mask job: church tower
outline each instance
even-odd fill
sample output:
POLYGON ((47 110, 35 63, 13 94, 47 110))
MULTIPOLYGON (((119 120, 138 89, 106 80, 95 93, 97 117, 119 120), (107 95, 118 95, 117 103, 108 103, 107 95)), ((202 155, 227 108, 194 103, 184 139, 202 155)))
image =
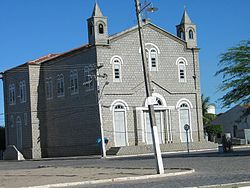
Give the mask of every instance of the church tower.
POLYGON ((95 4, 92 15, 87 21, 88 23, 88 34, 89 44, 94 45, 108 45, 108 42, 107 17, 103 16, 103 15, 97 3, 95 3, 95 4))
POLYGON ((176 26, 177 32, 177 36, 183 40, 187 42, 187 47, 190 48, 197 48, 197 38, 196 25, 192 23, 192 22, 187 13, 186 9, 185 9, 183 14, 182 19, 179 25, 176 26))

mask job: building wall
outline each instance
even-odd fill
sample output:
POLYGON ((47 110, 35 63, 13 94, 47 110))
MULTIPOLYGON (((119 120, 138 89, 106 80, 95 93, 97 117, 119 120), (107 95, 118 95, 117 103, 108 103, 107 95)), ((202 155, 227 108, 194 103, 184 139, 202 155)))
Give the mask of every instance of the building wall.
MULTIPOLYGON (((145 99, 145 92, 140 50, 137 29, 129 34, 119 38, 111 40, 109 47, 98 47, 97 49, 98 63, 102 63, 104 65, 100 72, 108 75, 109 84, 105 88, 102 95, 103 109, 104 134, 110 139, 110 146, 114 146, 113 123, 113 114, 111 104, 116 100, 121 100, 126 102, 128 106, 127 116, 128 145, 142 144, 140 132, 141 124, 137 108, 144 107, 145 99), (121 57, 123 61, 121 75, 122 73, 122 82, 113 82, 113 70, 111 60, 114 55, 121 57)), ((158 55, 158 71, 154 72, 150 72, 152 83, 153 92, 162 95, 166 101, 169 110, 172 117, 168 119, 172 123, 173 142, 180 142, 179 117, 178 109, 176 108, 177 102, 181 99, 188 99, 193 106, 191 110, 192 132, 193 141, 200 141, 203 136, 203 128, 201 117, 201 109, 200 92, 198 58, 198 52, 194 51, 194 57, 191 50, 187 50, 184 43, 180 42, 172 36, 167 36, 163 33, 152 29, 149 27, 144 28, 145 43, 152 43, 158 47, 160 51, 158 55), (188 64, 186 65, 187 81, 186 83, 179 83, 178 78, 178 66, 176 65, 176 61, 179 57, 183 57, 187 60, 188 64), (194 78, 194 74, 196 74, 196 84, 194 78), (196 61, 194 66, 193 58, 196 61)), ((102 86, 106 80, 104 79, 99 79, 102 86)))
POLYGON ((83 85, 85 81, 84 78, 84 67, 91 65, 97 66, 96 65, 95 49, 94 48, 87 51, 83 51, 68 57, 58 59, 42 65, 43 73, 43 83, 41 83, 43 90, 40 94, 41 100, 44 104, 45 112, 45 121, 43 125, 45 126, 44 143, 42 146, 43 157, 65 156, 95 154, 100 153, 96 140, 100 136, 99 121, 99 114, 98 110, 95 75, 96 75, 95 71, 90 74, 93 74, 94 89, 91 91, 86 91, 86 87, 83 85), (71 94, 70 89, 70 70, 77 70, 78 74, 78 86, 79 90, 77 94, 71 94), (57 97, 56 83, 57 75, 64 74, 65 95, 61 97, 57 97), (45 79, 51 77, 53 81, 53 99, 46 99, 45 92, 45 79))
MULTIPOLYGON (((5 94, 6 130, 8 136, 7 145, 16 144, 16 135, 15 126, 10 128, 10 115, 13 115, 15 121, 19 113, 22 120, 22 113, 27 112, 28 121, 27 127, 23 127, 23 147, 21 151, 26 158, 32 158, 81 155, 96 154, 100 153, 100 148, 96 142, 97 138, 100 138, 100 121, 98 103, 100 98, 102 105, 102 115, 104 130, 104 134, 110 141, 108 147, 115 146, 114 119, 113 113, 115 102, 123 104, 126 112, 126 119, 127 145, 141 145, 146 144, 144 132, 144 124, 145 120, 144 113, 148 110, 145 104, 146 98, 138 35, 137 30, 133 30, 119 37, 111 37, 110 44, 105 46, 98 45, 63 55, 47 62, 39 64, 30 64, 29 67, 13 69, 5 74, 4 79, 5 94), (27 102, 20 105, 17 98, 16 105, 12 106, 8 105, 8 85, 13 82, 16 86, 16 93, 18 92, 17 87, 18 82, 23 79, 27 80, 27 102), (115 56, 121 58, 123 62, 121 65, 122 82, 114 82, 113 77, 113 66, 111 59, 115 56), (70 70, 77 70, 78 76, 78 93, 73 95, 70 92, 70 70), (94 89, 90 91, 86 91, 86 82, 85 67, 93 64, 93 72, 89 73, 93 76, 94 89), (64 75, 64 96, 57 97, 57 75, 64 75), (46 79, 51 77, 53 88, 53 93, 52 98, 48 99, 46 95, 46 79), (96 65, 103 65, 96 74, 96 65), (104 72, 108 77, 96 77, 97 74, 104 75, 104 72)), ((203 133, 200 93, 199 74, 199 62, 197 49, 187 49, 185 42, 180 40, 156 27, 150 25, 144 28, 146 48, 155 47, 159 49, 158 56, 158 71, 150 72, 152 89, 155 94, 161 96, 166 105, 158 107, 156 110, 161 110, 165 129, 172 128, 166 135, 165 143, 171 142, 176 143, 181 142, 180 137, 179 114, 179 104, 181 100, 189 104, 190 110, 190 120, 192 136, 192 141, 202 141, 203 133), (178 70, 177 59, 181 57, 186 59, 186 82, 180 83, 178 77, 178 70)))
POLYGON ((21 143, 22 141, 22 146, 18 148, 23 154, 25 158, 32 158, 32 147, 33 147, 31 138, 32 132, 32 128, 30 112, 31 112, 30 106, 31 106, 29 98, 30 98, 29 87, 29 72, 27 65, 23 65, 12 69, 9 71, 5 72, 3 81, 4 85, 4 98, 5 114, 6 136, 6 146, 13 145, 17 146, 17 118, 19 117, 21 122, 22 136, 21 143), (26 85, 26 90, 27 98, 26 102, 21 103, 20 99, 20 95, 19 88, 20 81, 25 81, 26 85), (10 105, 9 100, 9 88, 10 84, 15 84, 15 95, 16 101, 14 105, 10 105), (25 119, 26 113, 27 115, 27 122, 25 119))

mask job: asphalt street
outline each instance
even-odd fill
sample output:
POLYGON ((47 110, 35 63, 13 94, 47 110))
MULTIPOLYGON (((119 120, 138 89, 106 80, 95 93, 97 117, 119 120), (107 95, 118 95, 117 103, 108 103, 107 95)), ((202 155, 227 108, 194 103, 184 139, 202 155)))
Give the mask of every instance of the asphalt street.
MULTIPOLYGON (((85 187, 150 187, 194 187, 208 185, 231 183, 250 181, 250 147, 246 148, 234 149, 234 152, 221 154, 216 151, 190 153, 190 156, 186 153, 178 154, 164 154, 163 156, 164 168, 191 168, 195 169, 195 173, 180 176, 160 178, 147 180, 129 181, 117 183, 86 185, 85 187)), ((101 159, 97 156, 95 157, 62 158, 41 160, 19 161, 14 162, 0 161, 0 170, 8 170, 33 169, 51 167, 66 167, 77 168, 82 167, 115 168, 155 168, 155 161, 153 156, 140 156, 121 158, 115 158, 101 159)), ((85 186, 82 185, 74 187, 83 187, 85 186)))
MULTIPOLYGON (((185 154, 164 155, 163 161, 164 163, 164 167, 173 168, 184 167, 191 168, 195 168, 195 173, 188 175, 155 179, 135 181, 119 183, 113 183, 104 185, 100 185, 86 186, 87 187, 93 187, 104 188, 108 187, 115 188, 125 188, 130 187, 139 188, 170 187, 190 187, 207 186, 219 184, 228 184, 242 182, 250 182, 250 148, 246 148, 244 149, 236 150, 232 153, 220 154, 216 152, 190 154, 189 156, 185 154)), ((147 157, 143 159, 139 158, 122 159, 112 160, 115 164, 119 161, 120 165, 122 164, 145 165, 154 166, 154 159, 147 157)), ((239 187, 237 186, 227 186, 230 187, 239 187)))

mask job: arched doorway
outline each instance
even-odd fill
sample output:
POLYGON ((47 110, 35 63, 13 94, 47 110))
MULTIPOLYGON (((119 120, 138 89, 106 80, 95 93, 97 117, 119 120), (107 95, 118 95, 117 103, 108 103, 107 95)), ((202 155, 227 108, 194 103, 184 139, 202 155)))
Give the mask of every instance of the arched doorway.
MULTIPOLYGON (((166 137, 166 124, 167 126, 166 106, 167 106, 164 98, 160 95, 156 93, 153 93, 153 96, 156 97, 156 102, 158 102, 154 105, 155 113, 156 124, 158 132, 159 142, 161 144, 165 143, 166 137)), ((148 110, 145 110, 144 113, 144 132, 145 140, 147 144, 152 144, 152 134, 151 127, 148 110)), ((145 107, 148 107, 147 100, 145 103, 145 107)))
POLYGON ((179 101, 177 107, 178 105, 179 117, 179 122, 180 138, 181 142, 187 142, 187 135, 188 135, 188 139, 190 143, 192 140, 192 132, 191 117, 191 113, 190 109, 192 105, 191 104, 190 102, 184 101, 179 101), (186 129, 185 131, 184 127, 187 123, 190 127, 189 131, 188 129, 188 134, 186 133, 186 129))
POLYGON ((128 145, 127 126, 127 108, 128 108, 126 103, 120 100, 118 101, 119 100, 115 101, 114 101, 112 105, 111 105, 113 109, 113 126, 114 134, 113 132, 114 138, 114 142, 115 146, 119 147, 122 146, 126 146, 128 145))

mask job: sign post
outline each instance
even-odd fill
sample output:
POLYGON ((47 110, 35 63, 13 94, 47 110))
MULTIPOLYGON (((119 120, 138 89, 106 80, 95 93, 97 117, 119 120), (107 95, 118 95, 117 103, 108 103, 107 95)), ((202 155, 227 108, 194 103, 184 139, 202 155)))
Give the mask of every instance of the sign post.
POLYGON ((187 146, 187 151, 189 155, 189 143, 188 132, 190 128, 191 127, 187 124, 185 124, 184 127, 184 129, 186 132, 187 146))

